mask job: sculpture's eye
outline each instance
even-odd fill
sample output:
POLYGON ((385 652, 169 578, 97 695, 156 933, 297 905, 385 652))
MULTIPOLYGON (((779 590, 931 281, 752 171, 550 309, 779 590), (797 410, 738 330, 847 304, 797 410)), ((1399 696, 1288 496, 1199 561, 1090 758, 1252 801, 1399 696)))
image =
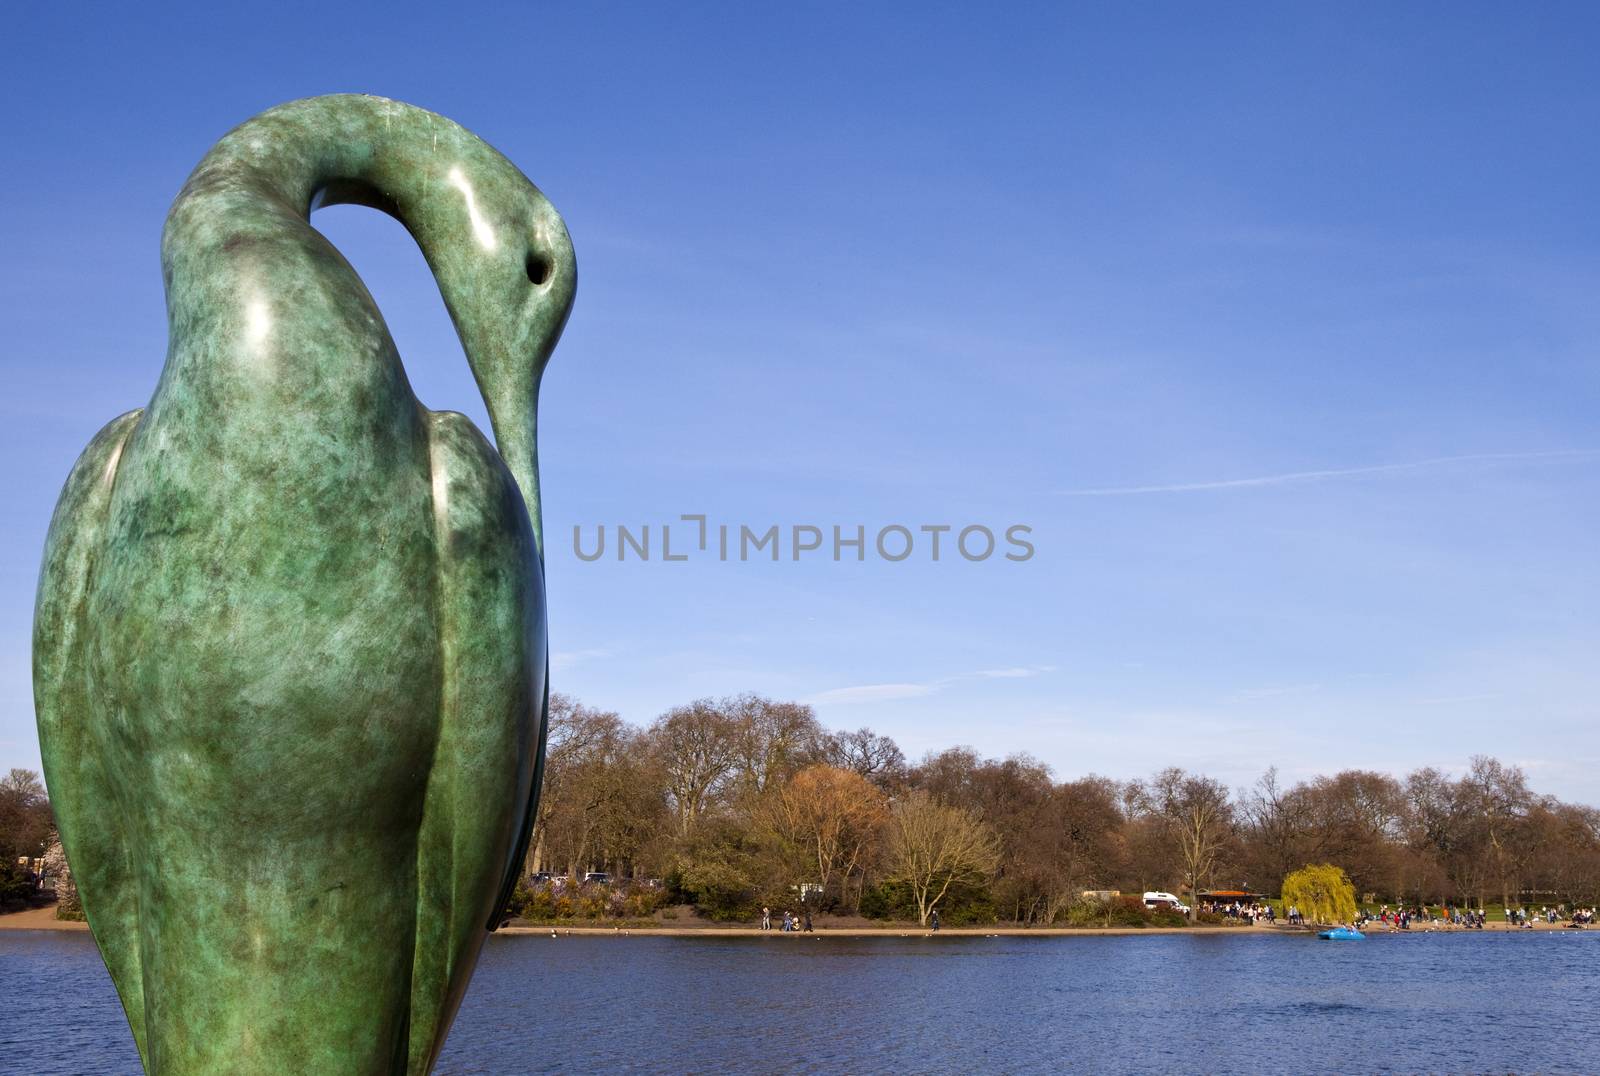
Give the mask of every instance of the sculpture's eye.
POLYGON ((528 279, 535 285, 543 285, 549 280, 553 268, 549 258, 539 252, 530 252, 527 256, 525 263, 525 269, 528 279))

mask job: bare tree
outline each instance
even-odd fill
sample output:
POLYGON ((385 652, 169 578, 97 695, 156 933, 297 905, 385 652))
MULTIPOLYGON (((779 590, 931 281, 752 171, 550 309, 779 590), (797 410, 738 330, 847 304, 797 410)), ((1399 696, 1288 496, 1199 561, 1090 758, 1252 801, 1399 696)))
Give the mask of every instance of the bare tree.
POLYGON ((1122 865, 1115 782, 1094 776, 1056 786, 1049 801, 1044 825, 1040 827, 1041 922, 1053 923, 1059 913, 1076 900, 1090 882, 1106 880, 1122 865))
POLYGON ((758 796, 781 785, 800 770, 818 760, 825 736, 810 707, 799 703, 774 701, 754 694, 747 694, 720 701, 718 707, 737 727, 735 778, 743 793, 758 796))
POLYGON ((1270 885, 1273 892, 1289 873, 1312 860, 1308 848, 1312 840, 1313 820, 1308 810, 1303 788, 1285 789, 1279 784, 1277 768, 1271 766, 1248 792, 1241 792, 1239 796, 1243 826, 1251 839, 1251 861, 1259 880, 1270 885))
POLYGON ((549 701, 547 725, 547 744, 540 800, 526 866, 528 873, 536 873, 547 869, 550 863, 548 844, 551 817, 559 809, 569 803, 570 787, 575 775, 609 738, 613 740, 621 734, 623 722, 617 713, 592 709, 563 694, 552 694, 549 701))
POLYGON ((968 746, 957 746, 926 755, 910 775, 912 785, 926 792, 941 803, 962 804, 970 803, 977 797, 973 779, 982 762, 976 751, 968 746))
POLYGON ((1469 812, 1458 784, 1436 769, 1429 767, 1412 772, 1405 780, 1405 793, 1407 802, 1408 870, 1405 884, 1396 883, 1396 896, 1413 896, 1420 901, 1442 880, 1446 880, 1459 896, 1475 896, 1482 902, 1479 857, 1473 854, 1469 812))
POLYGON ((917 790, 897 801, 891 809, 886 850, 891 876, 908 884, 917 903, 920 923, 926 925, 929 915, 954 884, 979 882, 996 868, 999 852, 995 835, 968 810, 939 803, 925 791, 917 790))
POLYGON ((1059 844, 1060 830, 1051 810, 1056 787, 1048 766, 1024 753, 1001 760, 985 760, 968 765, 965 753, 945 753, 928 760, 923 771, 932 791, 940 787, 949 801, 968 808, 997 835, 999 854, 992 890, 998 902, 1011 910, 1011 918, 1029 921, 1037 916, 1051 886, 1059 844))
POLYGON ((1221 782, 1170 767, 1156 775, 1149 785, 1152 805, 1156 814, 1176 841, 1183 868, 1183 874, 1191 895, 1191 917, 1198 906, 1197 898, 1202 886, 1209 883, 1232 826, 1233 818, 1227 790, 1221 782))
POLYGON ((670 710, 655 721, 649 730, 664 773, 667 793, 677 813, 679 836, 687 836, 712 799, 728 781, 740 759, 744 730, 742 724, 709 698, 670 710))
POLYGON ((851 880, 863 867, 887 817, 886 801, 882 793, 856 772, 818 764, 801 771, 773 796, 764 814, 778 839, 796 852, 808 872, 814 868, 825 899, 836 890, 848 906, 851 880))
POLYGON ((1511 881, 1519 861, 1519 831, 1534 799, 1527 786, 1525 775, 1519 767, 1505 765, 1488 756, 1473 756, 1468 774, 1460 784, 1479 832, 1487 873, 1499 880, 1503 904, 1511 904, 1511 881))
POLYGON ((572 759, 559 796, 553 804, 548 826, 551 862, 563 865, 569 875, 576 876, 582 871, 600 868, 621 876, 632 874, 639 858, 648 856, 648 847, 663 826, 667 809, 657 761, 643 734, 619 721, 605 726, 583 754, 572 759))
POLYGON ((1392 877, 1405 813, 1405 794, 1399 782, 1389 775, 1370 771, 1346 770, 1329 777, 1320 777, 1294 791, 1312 819, 1310 830, 1315 839, 1302 864, 1332 861, 1345 869, 1358 894, 1376 891, 1385 880, 1392 877))
POLYGON ((838 768, 854 771, 884 790, 895 788, 904 780, 906 769, 906 757, 893 739, 875 733, 870 729, 864 727, 852 732, 839 731, 828 735, 823 747, 825 761, 838 768))

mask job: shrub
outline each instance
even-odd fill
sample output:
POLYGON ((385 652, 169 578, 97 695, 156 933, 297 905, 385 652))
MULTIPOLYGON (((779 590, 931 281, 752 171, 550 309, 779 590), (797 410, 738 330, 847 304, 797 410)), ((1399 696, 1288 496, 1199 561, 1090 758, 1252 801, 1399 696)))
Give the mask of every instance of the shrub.
POLYGON ((575 892, 546 883, 519 887, 513 905, 521 919, 538 922, 572 919, 645 919, 666 902, 666 893, 660 889, 622 886, 590 886, 575 892))
POLYGON ((708 857, 684 869, 677 883, 680 894, 696 905, 702 914, 715 921, 739 921, 751 919, 758 915, 761 902, 751 879, 739 866, 727 859, 708 857))
POLYGON ((25 903, 32 898, 35 892, 35 883, 32 874, 15 863, 0 862, 0 906, 17 905, 25 903))
POLYGON ((892 920, 915 919, 917 915, 916 906, 908 885, 902 881, 881 883, 863 890, 859 904, 860 914, 867 918, 892 920))
POLYGON ((1138 897, 1122 895, 1107 901, 1087 901, 1074 904, 1066 910, 1065 921, 1068 926, 1114 928, 1179 927, 1187 925, 1183 914, 1167 908, 1148 909, 1138 897))
POLYGON ((555 900, 549 886, 537 886, 520 891, 522 898, 516 905, 520 917, 529 920, 547 920, 556 918, 555 900))
MULTIPOLYGON (((958 885, 952 886, 937 906, 942 925, 956 926, 994 923, 999 917, 991 894, 986 885, 958 885)), ((862 891, 859 909, 861 916, 872 919, 897 921, 918 919, 918 909, 910 885, 903 881, 884 881, 862 891)))

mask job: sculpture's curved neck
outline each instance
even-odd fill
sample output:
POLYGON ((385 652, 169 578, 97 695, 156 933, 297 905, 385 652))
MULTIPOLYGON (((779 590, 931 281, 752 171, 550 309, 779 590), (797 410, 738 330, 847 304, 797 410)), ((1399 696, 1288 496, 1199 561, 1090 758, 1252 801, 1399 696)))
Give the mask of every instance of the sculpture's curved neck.
POLYGON ((395 216, 415 238, 435 276, 488 408, 499 449, 521 488, 536 534, 540 530, 535 431, 537 384, 569 311, 576 278, 570 243, 557 213, 519 171, 483 141, 445 117, 380 97, 344 96, 298 101, 267 111, 230 132, 201 160, 173 204, 163 233, 162 256, 172 337, 166 376, 217 378, 216 368, 242 369, 318 363, 317 378, 351 375, 355 363, 387 362, 403 377, 381 318, 348 263, 309 225, 310 212, 321 205, 358 202, 395 216), (291 308, 302 322, 309 307, 320 311, 321 336, 314 341, 257 340, 272 311, 291 308))
POLYGON ((256 209, 307 222, 313 208, 353 202, 378 208, 397 218, 415 237, 450 302, 453 276, 439 273, 450 266, 444 256, 461 229, 457 218, 429 212, 444 193, 450 169, 494 151, 472 134, 448 119, 415 107, 377 97, 352 95, 292 102, 259 115, 225 135, 199 163, 174 202, 163 235, 163 263, 169 290, 190 259, 237 235, 194 235, 196 220, 219 208, 231 211, 242 230, 250 227, 249 210, 256 209))

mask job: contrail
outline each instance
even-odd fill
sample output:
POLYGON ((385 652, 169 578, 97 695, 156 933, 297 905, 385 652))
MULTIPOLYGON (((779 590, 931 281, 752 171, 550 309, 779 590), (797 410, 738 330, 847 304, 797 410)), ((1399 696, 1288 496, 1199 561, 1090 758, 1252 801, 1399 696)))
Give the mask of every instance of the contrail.
POLYGON ((1225 480, 1173 484, 1064 490, 1057 491, 1057 495, 1078 497, 1190 492, 1270 486, 1420 469, 1469 462, 1525 461, 1584 458, 1600 455, 1600 449, 1570 449, 1536 452, 1481 453, 1441 457, 1409 462, 1382 464, 1362 467, 1316 470, 1225 480))

